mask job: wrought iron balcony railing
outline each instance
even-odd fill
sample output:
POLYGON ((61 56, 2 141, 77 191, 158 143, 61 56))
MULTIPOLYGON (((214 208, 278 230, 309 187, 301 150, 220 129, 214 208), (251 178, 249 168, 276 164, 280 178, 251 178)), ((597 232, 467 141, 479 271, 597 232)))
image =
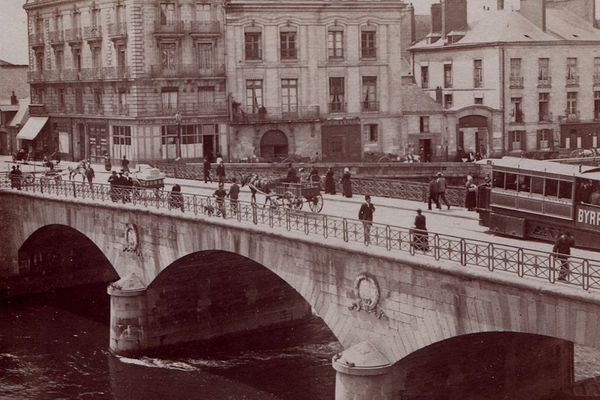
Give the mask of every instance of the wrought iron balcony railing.
POLYGON ((573 111, 565 110, 565 114, 559 117, 559 119, 561 123, 574 122, 579 122, 580 120, 580 111, 573 111))
POLYGON ((232 110, 232 124, 240 124, 268 122, 282 122, 286 121, 290 122, 299 121, 312 121, 320 119, 321 115, 319 106, 299 106, 283 108, 269 107, 251 107, 253 106, 243 107, 240 106, 232 110))
POLYGON ((113 114, 125 116, 128 116, 129 114, 129 106, 126 104, 113 104, 112 110, 113 108, 113 114))
POLYGON ((119 66, 115 67, 103 67, 103 79, 108 80, 117 80, 126 79, 130 78, 130 72, 129 67, 125 66, 119 66))
POLYGON ((549 123, 553 121, 553 114, 551 113, 540 113, 539 116, 539 122, 545 123, 549 123))
POLYGON ((83 33, 84 39, 89 41, 100 40, 102 39, 102 26, 89 26, 84 28, 84 32, 83 33))
POLYGON ((520 76, 510 76, 509 81, 510 88, 523 88, 524 82, 524 77, 520 76))
POLYGON ((222 64, 215 64, 207 66, 203 66, 196 64, 174 64, 166 66, 161 64, 162 65, 152 65, 150 73, 151 77, 156 78, 174 78, 197 77, 219 77, 225 75, 225 66, 222 64))
POLYGON ((46 71, 34 70, 30 71, 28 71, 28 83, 33 83, 44 82, 46 78, 46 71))
POLYGON ((194 35, 199 34, 197 35, 206 34, 219 34, 221 30, 220 26, 220 22, 216 21, 190 21, 190 34, 194 35))
POLYGON ((79 42, 83 40, 83 37, 81 28, 73 28, 71 29, 66 29, 65 32, 65 40, 70 43, 79 42))
POLYGON ((45 42, 44 41, 44 34, 42 33, 35 33, 37 34, 33 34, 29 35, 29 43, 31 47, 33 47, 44 46, 45 42))
POLYGON ((566 86, 579 86, 579 76, 567 76, 566 79, 566 86))
POLYGON ((538 77, 538 88, 551 88, 552 84, 552 78, 549 76, 545 77, 538 77))
POLYGON ((64 44, 65 40, 64 35, 64 31, 60 30, 61 31, 53 31, 49 32, 49 41, 51 45, 60 45, 64 44))
POLYGON ((600 85, 600 73, 598 74, 594 74, 593 77, 593 84, 596 86, 600 85))
POLYGON ((332 102, 328 104, 329 108, 329 113, 343 113, 347 111, 347 103, 343 102, 332 102))
POLYGON ((107 25, 108 37, 112 39, 120 38, 128 36, 127 35, 127 23, 123 22, 119 23, 111 23, 107 25))
POLYGON ((185 32, 184 21, 168 21, 163 23, 160 21, 154 21, 154 34, 182 34, 185 32))
POLYGON ((374 112, 379 111, 379 102, 377 101, 362 101, 361 104, 361 108, 363 112, 374 112))
POLYGON ((161 104, 149 104, 143 109, 137 112, 138 116, 150 117, 154 116, 167 117, 172 117, 175 124, 175 116, 178 112, 183 115, 217 115, 226 116, 228 111, 227 104, 223 102, 213 102, 211 103, 184 103, 175 105, 161 104))

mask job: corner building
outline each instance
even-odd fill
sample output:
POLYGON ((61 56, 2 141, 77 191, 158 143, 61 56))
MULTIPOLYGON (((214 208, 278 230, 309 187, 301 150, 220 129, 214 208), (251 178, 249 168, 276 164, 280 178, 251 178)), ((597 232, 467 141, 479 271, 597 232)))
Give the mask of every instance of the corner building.
POLYGON ((444 105, 448 113, 448 123, 456 126, 456 135, 448 137, 450 153, 457 151, 479 151, 488 155, 535 153, 539 156, 549 152, 582 148, 597 147, 600 134, 600 32, 595 25, 595 9, 594 0, 522 0, 518 11, 504 9, 504 1, 497 1, 497 7, 481 14, 476 22, 466 23, 466 0, 444 0, 432 7, 432 32, 422 41, 411 47, 413 67, 417 84, 444 105))
POLYGON ((28 15, 30 58, 29 80, 32 98, 31 117, 41 119, 41 128, 20 133, 21 144, 52 153, 59 152, 63 158, 78 160, 87 158, 98 163, 106 153, 115 161, 125 155, 132 160, 149 160, 196 159, 221 152, 227 147, 228 102, 225 75, 223 9, 221 1, 170 0, 28 0, 24 7, 28 15))
POLYGON ((307 1, 291 0, 282 1, 270 0, 255 1, 231 0, 226 7, 226 59, 228 84, 232 99, 229 151, 231 159, 238 160, 257 158, 268 160, 281 159, 294 155, 327 161, 344 161, 361 160, 364 151, 400 153, 401 144, 401 124, 402 60, 414 36, 414 12, 411 6, 400 1, 388 0, 307 1))

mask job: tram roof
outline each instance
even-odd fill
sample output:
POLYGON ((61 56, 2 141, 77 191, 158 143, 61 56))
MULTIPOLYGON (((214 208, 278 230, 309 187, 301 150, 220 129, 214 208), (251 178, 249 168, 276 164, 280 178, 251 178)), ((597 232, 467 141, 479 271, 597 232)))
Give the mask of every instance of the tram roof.
POLYGON ((600 179, 600 172, 592 172, 588 174, 584 174, 586 171, 594 169, 594 167, 568 164, 564 164, 552 161, 546 161, 523 158, 506 156, 500 159, 491 159, 479 161, 480 164, 489 165, 500 167, 517 169, 527 171, 545 173, 550 173, 555 175, 576 176, 585 177, 589 179, 600 179))

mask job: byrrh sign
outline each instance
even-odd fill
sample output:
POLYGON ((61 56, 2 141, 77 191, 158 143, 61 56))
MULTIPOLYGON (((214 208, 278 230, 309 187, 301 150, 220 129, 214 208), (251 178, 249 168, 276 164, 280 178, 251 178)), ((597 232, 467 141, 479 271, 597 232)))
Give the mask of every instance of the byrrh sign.
POLYGON ((586 205, 581 204, 577 209, 576 218, 576 224, 583 229, 587 229, 596 231, 600 230, 600 207, 596 206, 586 205))

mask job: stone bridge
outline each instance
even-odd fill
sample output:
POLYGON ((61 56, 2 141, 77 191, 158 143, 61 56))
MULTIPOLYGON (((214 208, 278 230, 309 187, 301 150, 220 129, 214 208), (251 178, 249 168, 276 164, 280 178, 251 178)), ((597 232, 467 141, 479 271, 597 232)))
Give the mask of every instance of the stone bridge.
POLYGON ((111 283, 107 289, 111 297, 110 349, 117 354, 137 354, 166 345, 211 338, 272 325, 299 323, 313 311, 324 321, 346 350, 332 359, 337 372, 336 399, 390 399, 427 398, 428 391, 451 395, 453 390, 462 390, 461 398, 475 398, 488 390, 484 398, 494 399, 501 390, 513 390, 513 398, 525 398, 531 394, 548 393, 568 387, 573 381, 573 343, 600 348, 600 293, 463 266, 457 263, 426 259, 382 249, 281 230, 272 230, 240 221, 116 203, 52 197, 43 194, 0 190, 0 296, 13 296, 39 290, 101 280, 111 283), (488 371, 483 383, 473 375, 488 371), (434 374, 435 385, 423 377, 434 374), (465 386, 479 393, 464 394, 465 386))

